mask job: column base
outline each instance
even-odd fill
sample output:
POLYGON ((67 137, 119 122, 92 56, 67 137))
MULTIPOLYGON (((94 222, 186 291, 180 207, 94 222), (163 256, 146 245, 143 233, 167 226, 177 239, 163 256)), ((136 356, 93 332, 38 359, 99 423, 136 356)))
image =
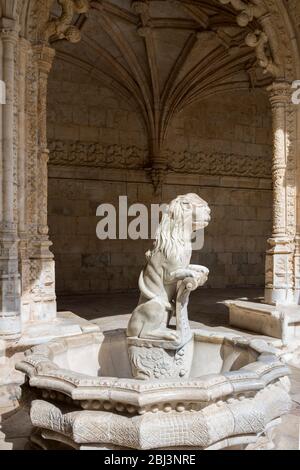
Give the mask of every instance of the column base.
POLYGON ((268 249, 266 253, 265 303, 271 305, 292 305, 295 301, 293 270, 293 259, 294 247, 293 240, 285 236, 280 237, 273 237, 268 240, 268 249))
POLYGON ((265 290, 264 295, 264 299, 265 303, 272 306, 283 305, 292 305, 297 304, 295 291, 291 288, 277 288, 275 289, 271 287, 270 288, 266 287, 265 290))
POLYGON ((25 326, 31 322, 42 323, 50 322, 55 320, 57 315, 57 304, 55 299, 51 299, 47 300, 43 299, 37 300, 31 299, 27 300, 22 298, 21 309, 22 324, 25 326))
POLYGON ((21 330, 20 317, 16 316, 15 312, 12 313, 14 314, 8 315, 10 314, 5 314, 5 316, 1 316, 0 319, 0 325, 1 339, 8 340, 16 340, 20 338, 21 336, 21 330))
POLYGON ((33 255, 29 258, 28 263, 24 261, 23 283, 24 287, 21 298, 21 314, 23 326, 31 322, 37 323, 54 321, 56 317, 57 307, 55 289, 55 263, 53 258, 53 254, 48 250, 52 242, 46 241, 38 244, 33 255))
MULTIPOLYGON (((19 276, 16 272, 12 273, 6 272, 7 273, 0 276, 0 338, 11 339, 16 339, 20 337, 22 328, 21 324, 20 307, 20 295, 21 289, 19 276)), ((9 261, 6 260, 0 267, 9 271, 9 261)))

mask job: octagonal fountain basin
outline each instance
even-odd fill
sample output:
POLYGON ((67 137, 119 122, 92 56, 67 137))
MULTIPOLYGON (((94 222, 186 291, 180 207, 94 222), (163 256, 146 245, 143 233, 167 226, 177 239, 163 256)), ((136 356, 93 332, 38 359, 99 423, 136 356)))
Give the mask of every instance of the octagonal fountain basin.
MULTIPOLYGON (((288 368, 276 355, 276 351, 262 340, 254 340, 220 331, 212 332, 200 329, 193 331, 193 354, 189 377, 176 379, 166 378, 140 380, 132 378, 125 331, 119 330, 103 333, 97 332, 55 340, 43 345, 37 346, 28 351, 24 360, 17 365, 17 369, 25 373, 30 387, 38 394, 38 399, 33 401, 31 409, 31 420, 36 429, 31 440, 43 448, 50 448, 52 444, 81 449, 87 448, 104 449, 160 449, 180 448, 203 449, 243 448, 250 443, 256 442, 278 423, 279 418, 290 410, 288 368)), ((157 357, 158 369, 163 367, 157 357)))

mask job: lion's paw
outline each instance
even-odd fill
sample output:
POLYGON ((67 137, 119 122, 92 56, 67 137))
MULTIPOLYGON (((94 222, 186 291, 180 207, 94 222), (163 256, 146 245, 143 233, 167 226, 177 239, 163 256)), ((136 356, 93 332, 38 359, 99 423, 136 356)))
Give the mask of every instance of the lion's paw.
POLYGON ((162 339, 176 341, 179 339, 178 335, 175 331, 169 330, 171 331, 166 331, 164 334, 164 338, 162 339))

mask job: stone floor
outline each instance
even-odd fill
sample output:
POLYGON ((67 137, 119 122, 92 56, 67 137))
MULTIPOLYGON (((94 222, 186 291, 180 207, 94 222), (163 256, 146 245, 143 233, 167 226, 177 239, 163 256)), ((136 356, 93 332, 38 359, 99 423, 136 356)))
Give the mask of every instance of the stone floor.
MULTIPOLYGON (((60 311, 70 311, 83 318, 99 325, 102 330, 114 327, 126 327, 128 316, 135 306, 138 298, 138 292, 129 292, 127 293, 86 296, 66 296, 58 298, 58 307, 60 311)), ((262 291, 251 289, 209 289, 211 290, 202 289, 192 294, 189 309, 189 316, 191 321, 202 323, 209 327, 220 326, 228 329, 228 312, 225 301, 233 299, 259 301, 263 295, 262 291)), ((275 433, 274 441, 278 450, 299 450, 300 410, 300 353, 294 356, 290 363, 292 375, 291 374, 293 407, 290 414, 283 418, 282 423, 275 433)), ((31 429, 28 413, 30 402, 29 397, 24 396, 22 404, 17 410, 7 411, 2 415, 0 410, 0 449, 24 449, 31 429)))
MULTIPOLYGON (((189 311, 189 316, 190 320, 206 324, 210 326, 224 326, 228 325, 228 310, 225 304, 226 300, 231 300, 236 299, 243 300, 260 301, 263 297, 263 291, 256 289, 199 289, 190 296, 189 311)), ((122 315, 130 313, 136 306, 138 299, 138 292, 133 291, 125 293, 106 294, 87 296, 63 296, 58 299, 58 311, 70 310, 77 315, 91 321, 97 321, 105 317, 122 315)))

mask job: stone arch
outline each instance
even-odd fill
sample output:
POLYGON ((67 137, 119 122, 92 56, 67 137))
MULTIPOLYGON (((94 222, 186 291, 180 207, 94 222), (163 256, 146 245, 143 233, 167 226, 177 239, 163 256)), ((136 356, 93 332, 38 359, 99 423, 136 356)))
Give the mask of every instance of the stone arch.
MULTIPOLYGON (((4 182, 6 211, 1 228, 1 248, 3 253, 1 286, 3 296, 7 292, 13 293, 16 301, 7 300, 5 313, 9 312, 9 322, 0 312, 0 335, 11 337, 20 335, 23 324, 30 320, 54 319, 56 312, 53 256, 49 249, 47 222, 47 166, 48 154, 46 132, 46 105, 47 79, 54 55, 53 50, 42 35, 49 18, 53 0, 0 0, 1 36, 6 63, 3 76, 11 83, 8 89, 8 103, 3 116, 12 127, 5 129, 5 143, 1 147, 7 178, 4 182), (26 179, 22 173, 27 168, 26 179), (18 112, 17 122, 15 112, 17 108, 18 112)), ((298 137, 296 127, 300 112, 290 104, 290 84, 300 72, 298 27, 300 12, 299 2, 291 0, 288 4, 282 0, 253 0, 249 2, 238 0, 215 0, 215 4, 224 5, 238 16, 242 14, 241 27, 252 26, 252 35, 247 41, 256 51, 257 57, 262 66, 275 76, 273 85, 269 90, 273 109, 274 127, 274 185, 277 192, 274 214, 278 214, 278 206, 284 200, 284 213, 277 217, 284 219, 284 232, 274 232, 269 248, 266 273, 268 290, 267 301, 271 303, 278 301, 296 302, 300 283, 300 235, 296 227, 297 220, 295 171, 298 167, 299 156, 296 147, 298 137), (284 145, 277 142, 280 131, 288 134, 290 143, 285 139, 284 145), (261 26, 260 32, 256 34, 255 28, 261 26)), ((161 163, 159 159, 152 164, 154 172, 160 178, 161 163)), ((62 4, 74 5, 75 0, 62 0, 62 4)))

